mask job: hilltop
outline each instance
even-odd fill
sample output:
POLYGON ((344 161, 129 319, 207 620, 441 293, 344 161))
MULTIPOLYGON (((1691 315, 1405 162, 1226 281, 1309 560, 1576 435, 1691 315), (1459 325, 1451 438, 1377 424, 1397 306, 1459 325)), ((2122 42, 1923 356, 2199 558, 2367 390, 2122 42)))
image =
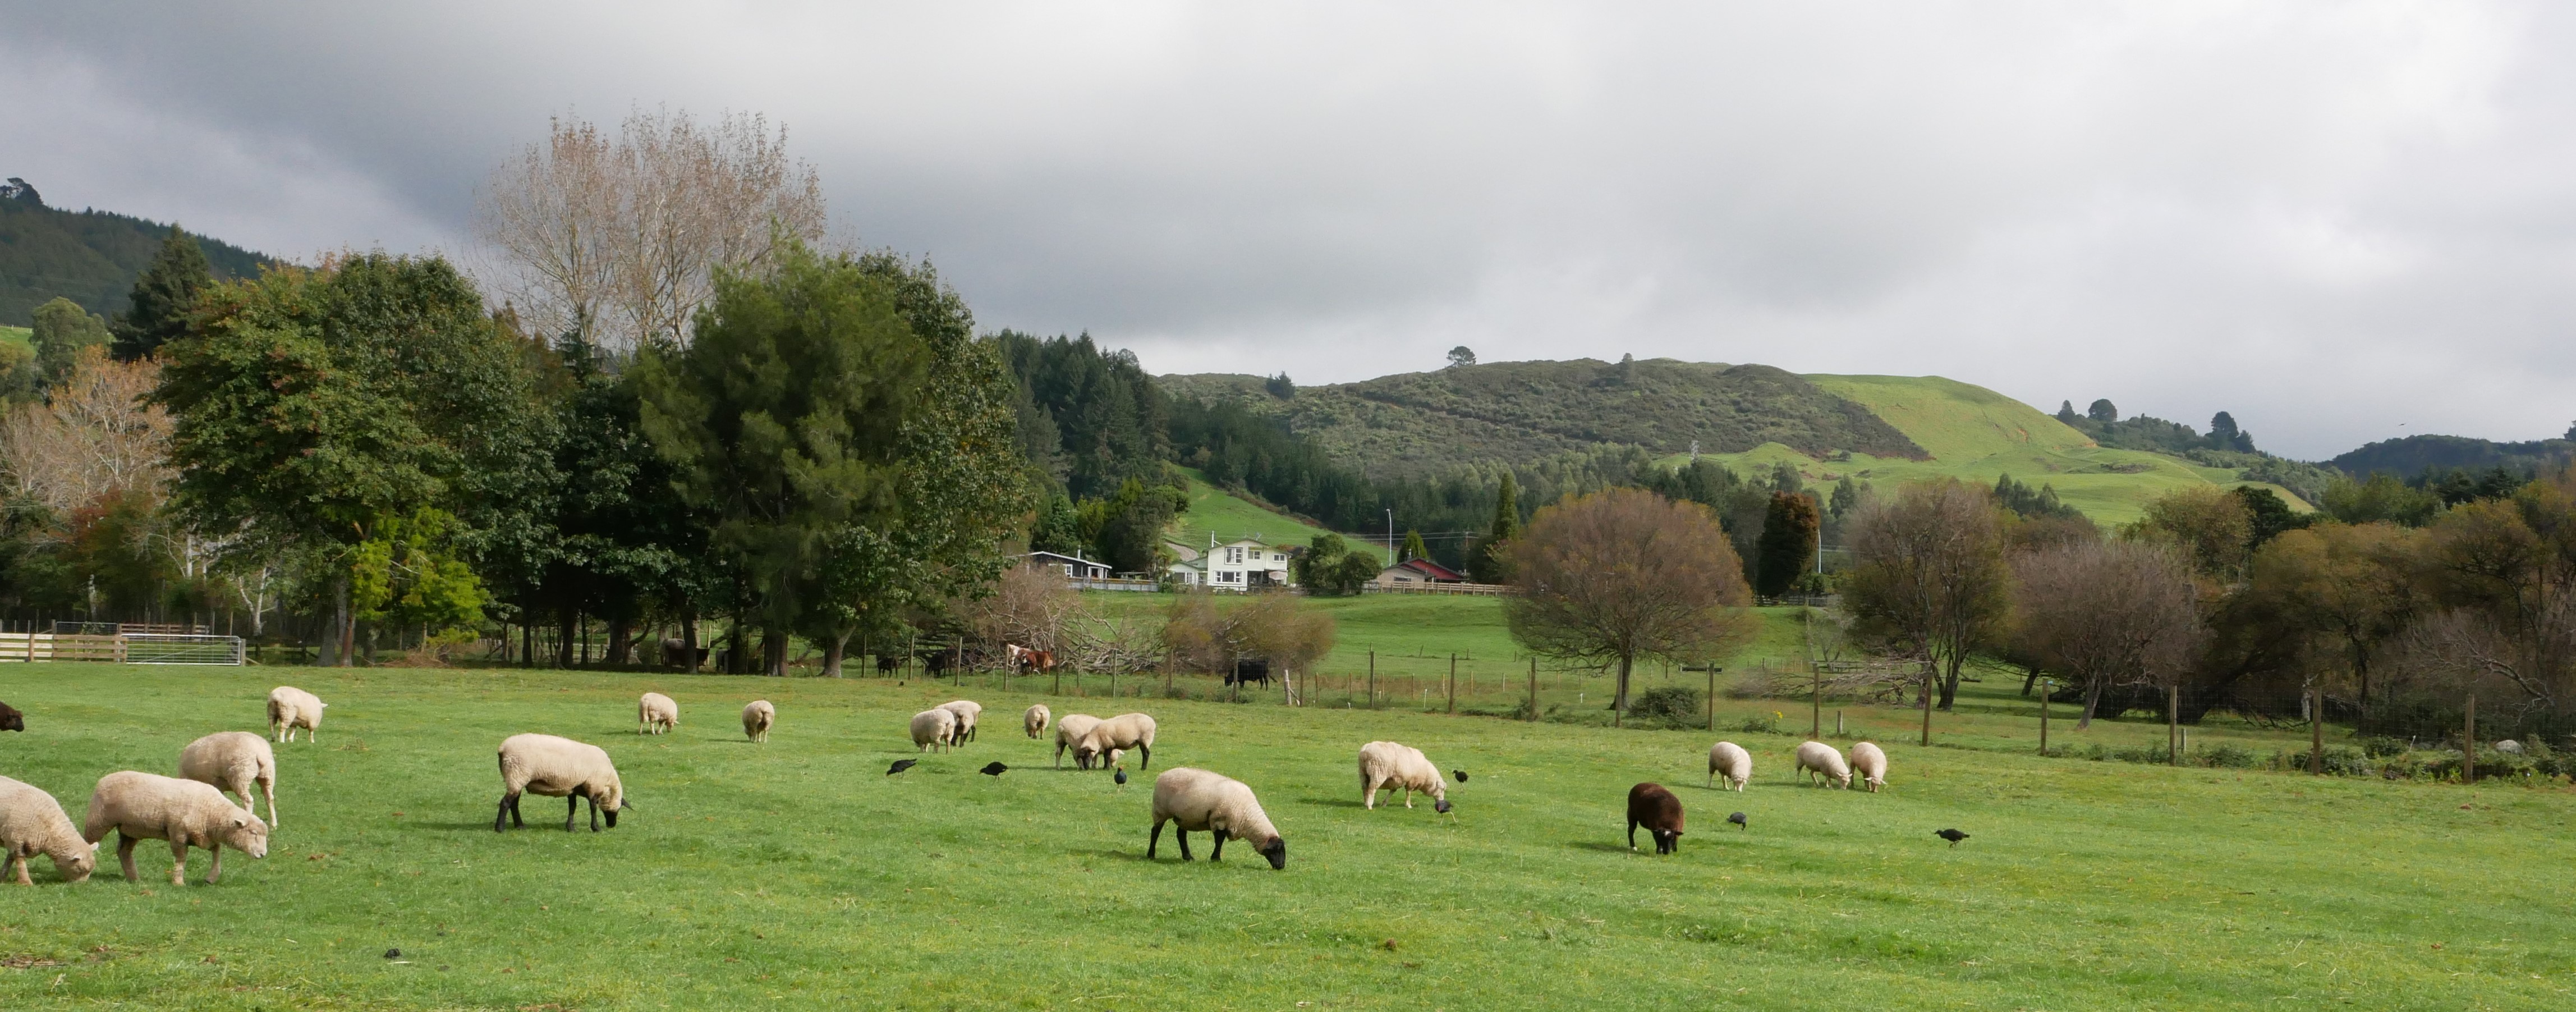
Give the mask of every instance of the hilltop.
MULTIPOLYGON (((1664 460, 1685 459, 1694 448, 1748 474, 1789 463, 1814 483, 1851 476, 1876 484, 1946 476, 1988 485, 2006 473, 2031 485, 2054 485, 2063 499, 2104 523, 2133 520, 2150 500, 2176 489, 2201 484, 2254 484, 2239 467, 2214 466, 2163 453, 2105 447, 2047 413, 1991 390, 1942 377, 1796 375, 1769 366, 1644 360, 1614 364, 1588 360, 1473 365, 1274 393, 1281 384, 1253 376, 1218 374, 1164 376, 1156 379, 1174 397, 1233 403, 1280 421, 1342 465, 1377 476, 1420 477, 1496 461, 1524 464, 1557 454, 1615 444, 1635 445, 1664 460)), ((2286 488, 2267 484, 2299 507, 2305 500, 2286 488)))
MULTIPOLYGON (((89 311, 111 317, 124 311, 134 282, 169 233, 170 224, 98 210, 71 211, 45 206, 35 188, 14 178, 0 189, 0 325, 23 327, 31 322, 33 308, 56 297, 67 297, 89 311)), ((274 259, 203 235, 194 235, 218 280, 251 276, 274 259)))
POLYGON ((2566 438, 2513 442, 2500 442, 2481 438, 2424 434, 2374 442, 2332 458, 2331 464, 2355 475, 2382 473, 2408 479, 2427 471, 2478 470, 2501 467, 2511 471, 2533 471, 2562 464, 2576 456, 2576 426, 2566 438))

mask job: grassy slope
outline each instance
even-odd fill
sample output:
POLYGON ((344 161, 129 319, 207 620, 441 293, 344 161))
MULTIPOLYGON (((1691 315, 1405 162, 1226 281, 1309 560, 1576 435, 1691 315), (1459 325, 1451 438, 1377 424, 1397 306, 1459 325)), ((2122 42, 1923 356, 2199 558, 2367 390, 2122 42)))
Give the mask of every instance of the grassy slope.
MULTIPOLYGON (((1180 468, 1189 480, 1190 507, 1168 528, 1167 537, 1202 550, 1213 533, 1219 543, 1245 537, 1255 537, 1274 545, 1304 545, 1327 530, 1302 522, 1211 485, 1196 469, 1180 468)), ((1372 545, 1368 550, 1382 558, 1387 555, 1382 545, 1372 545)))
POLYGON ((1034 695, 979 686, 994 735, 891 780, 907 714, 961 692, 946 685, 570 673, 5 667, 0 696, 29 711, 30 730, 0 743, 0 764, 80 810, 93 779, 112 768, 168 769, 182 743, 205 730, 257 727, 265 688, 292 680, 335 703, 320 743, 280 747, 286 821, 266 861, 233 860, 219 886, 155 884, 168 851, 140 850, 146 881, 59 885, 39 858, 39 888, 9 891, 0 961, 13 1008, 1033 1008, 1994 1008, 2557 1007, 2576 984, 2576 899, 2543 885, 2576 858, 2567 788, 2440 786, 2082 762, 1891 742, 1891 789, 1880 795, 1792 787, 1785 756, 1796 737, 1732 734, 1757 754, 1756 786, 1740 796, 1701 789, 1707 733, 1604 730, 1406 713, 1173 702, 1051 700, 1059 710, 1150 708, 1162 723, 1154 765, 1204 765, 1251 782, 1292 845, 1289 870, 1276 874, 1242 852, 1218 865, 1142 858, 1149 789, 1047 768, 1046 750, 1007 727, 1034 695), (530 798, 528 829, 492 834, 493 743, 532 728, 575 735, 609 748, 639 805, 618 829, 597 835, 547 828, 553 802, 530 798), (1356 806, 1350 754, 1371 738, 1401 739, 1472 773, 1453 816, 1356 806), (1620 796, 1643 778, 1673 784, 1691 815, 1678 857, 1631 855, 1621 838, 1620 796), (685 722, 668 738, 632 735, 633 694, 647 686, 678 697, 685 722), (741 743, 733 711, 755 694, 778 702, 782 719, 766 747, 741 743), (1929 836, 1947 825, 1975 834, 1955 850, 1929 836), (1019 768, 997 780, 970 771, 995 758, 1019 768), (1750 833, 1723 825, 1730 808, 1751 815, 1750 833))
POLYGON ((0 342, 25 346, 30 344, 32 335, 31 328, 0 325, 0 342))
MULTIPOLYGON (((2034 486, 2053 484, 2063 499, 2100 521, 2116 523, 2137 519, 2147 502, 2176 489, 2207 482, 2241 485, 2232 470, 2202 467, 2161 454, 2095 447, 2087 438, 2032 407, 1987 389, 1938 377, 1841 376, 1815 375, 1804 377, 1821 388, 1865 406, 1898 428, 1933 455, 1928 462, 1854 454, 1849 461, 1823 462, 1776 444, 1718 458, 1743 471, 1759 471, 1786 460, 1814 480, 1830 481, 1850 473, 1879 484, 1948 476, 1988 486, 2005 473, 2034 486)), ((2306 505, 2285 489, 2267 485, 2301 509, 2306 505)))

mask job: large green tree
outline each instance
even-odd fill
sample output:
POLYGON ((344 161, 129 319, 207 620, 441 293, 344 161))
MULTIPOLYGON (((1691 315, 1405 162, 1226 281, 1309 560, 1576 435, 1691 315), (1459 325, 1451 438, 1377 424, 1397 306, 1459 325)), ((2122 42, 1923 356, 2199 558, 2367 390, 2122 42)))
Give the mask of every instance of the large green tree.
MULTIPOLYGON (((893 283, 845 255, 824 256, 799 243, 788 243, 765 274, 725 271, 716 281, 714 298, 697 316, 694 342, 684 348, 649 350, 638 360, 641 422, 657 453, 674 467, 674 482, 684 498, 711 517, 710 548, 738 585, 737 618, 763 632, 765 667, 784 675, 789 635, 821 604, 828 549, 850 526, 879 524, 897 513, 897 467, 906 417, 922 395, 931 355, 898 310, 893 283)), ((738 623, 733 656, 745 657, 738 623)))
POLYGON ((151 397, 175 416, 169 459, 178 473, 173 502, 198 530, 255 552, 308 560, 318 584, 329 589, 333 619, 325 661, 350 664, 355 632, 349 595, 360 544, 385 536, 384 525, 435 508, 457 519, 438 539, 469 563, 495 552, 519 550, 538 533, 519 503, 528 489, 549 487, 546 427, 516 338, 485 313, 476 288, 442 258, 370 254, 350 257, 323 271, 285 270, 211 288, 189 333, 163 346, 160 385, 151 397))
POLYGON ((35 364, 41 384, 49 388, 60 383, 69 375, 81 349, 107 343, 111 338, 107 323, 103 318, 88 312, 68 298, 58 297, 34 309, 30 341, 34 348, 35 364))
POLYGON ((1758 595, 1776 598, 1789 592, 1814 563, 1821 523, 1814 498, 1793 492, 1773 492, 1764 525, 1757 541, 1756 588, 1758 595))
POLYGON ((112 326, 115 337, 114 352, 123 361, 153 355, 164 345, 187 333, 188 317, 203 292, 214 284, 208 262, 197 241, 174 224, 162 245, 135 284, 129 296, 129 307, 112 326))
POLYGON ((1485 536, 1477 541, 1470 551, 1468 572, 1471 579, 1484 583, 1502 583, 1511 580, 1510 566, 1501 548, 1518 535, 1521 528, 1517 483, 1512 473, 1507 470, 1501 475, 1495 508, 1485 536))

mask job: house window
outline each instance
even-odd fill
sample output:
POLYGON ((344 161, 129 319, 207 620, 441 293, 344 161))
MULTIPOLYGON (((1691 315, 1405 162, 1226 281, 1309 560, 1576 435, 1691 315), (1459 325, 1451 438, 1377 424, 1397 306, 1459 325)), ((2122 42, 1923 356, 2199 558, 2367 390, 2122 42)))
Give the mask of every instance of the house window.
POLYGON ((1226 561, 1230 564, 1239 564, 1243 562, 1243 549, 1239 548, 1227 548, 1228 556, 1226 561))

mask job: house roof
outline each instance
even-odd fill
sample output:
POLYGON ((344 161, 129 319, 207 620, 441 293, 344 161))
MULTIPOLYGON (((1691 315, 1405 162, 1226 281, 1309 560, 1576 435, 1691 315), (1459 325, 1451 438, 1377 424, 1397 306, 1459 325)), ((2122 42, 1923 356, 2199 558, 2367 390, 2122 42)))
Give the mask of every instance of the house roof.
POLYGON ((1389 567, 1384 571, 1403 570, 1412 572, 1432 580, 1448 582, 1465 582, 1467 576, 1428 560, 1416 558, 1389 567))
POLYGON ((1026 559, 1041 559, 1075 564, 1087 567, 1107 568, 1107 563, 1083 558, 1077 555, 1070 555, 1045 551, 1032 551, 1020 557, 1026 559))

